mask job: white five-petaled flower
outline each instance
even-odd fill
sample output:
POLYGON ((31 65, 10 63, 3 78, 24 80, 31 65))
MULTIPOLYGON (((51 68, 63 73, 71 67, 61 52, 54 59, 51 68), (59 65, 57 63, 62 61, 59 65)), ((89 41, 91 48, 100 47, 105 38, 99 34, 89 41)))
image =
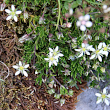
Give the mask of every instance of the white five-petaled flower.
POLYGON ((5 9, 5 13, 6 12, 10 15, 5 19, 7 20, 14 19, 15 23, 16 22, 18 21, 17 14, 21 14, 22 11, 18 10, 17 12, 14 5, 11 5, 11 10, 7 9, 5 9))
POLYGON ((56 67, 58 62, 58 57, 56 56, 52 56, 54 55, 50 52, 48 56, 48 58, 43 58, 47 61, 49 61, 49 67, 51 67, 51 65, 55 64, 56 67))
POLYGON ((55 66, 57 66, 58 60, 58 58, 63 56, 63 54, 61 54, 58 50, 58 46, 54 49, 49 48, 49 52, 50 51, 48 55, 48 58, 43 58, 47 61, 49 61, 49 67, 51 67, 51 65, 55 64, 55 66))
POLYGON ((59 48, 57 45, 55 49, 53 49, 49 48, 49 51, 54 55, 52 56, 62 57, 63 55, 63 54, 59 52, 58 48, 59 48))
POLYGON ((103 54, 102 55, 103 52, 102 47, 102 43, 99 43, 98 48, 93 50, 93 54, 94 53, 90 58, 91 59, 98 58, 100 62, 102 62, 102 58, 103 54))
POLYGON ((108 53, 110 52, 110 46, 105 44, 104 42, 102 43, 101 44, 103 50, 102 53, 103 54, 107 57, 108 57, 108 53))
POLYGON ((15 76, 20 74, 20 73, 24 74, 24 76, 28 77, 28 75, 26 71, 24 71, 29 69, 27 69, 29 66, 29 64, 26 64, 26 66, 23 62, 23 65, 21 61, 20 60, 18 65, 13 65, 13 69, 14 68, 18 70, 15 74, 15 76))
POLYGON ((84 15, 86 16, 81 16, 79 17, 79 21, 76 22, 76 26, 77 24, 78 28, 79 26, 81 31, 85 31, 86 29, 86 27, 91 27, 92 26, 92 22, 90 20, 89 22, 90 16, 91 15, 84 15))
POLYGON ((80 52, 80 55, 77 57, 81 57, 86 54, 89 55, 90 55, 90 52, 88 51, 94 51, 94 48, 92 47, 93 46, 88 44, 82 43, 82 47, 80 49, 76 49, 74 50, 80 52))
POLYGON ((96 104, 99 104, 101 102, 105 102, 107 106, 108 105, 109 107, 109 101, 106 99, 110 98, 110 94, 107 95, 107 93, 106 88, 104 88, 102 93, 101 94, 99 93, 94 94, 98 97, 97 100, 96 104))

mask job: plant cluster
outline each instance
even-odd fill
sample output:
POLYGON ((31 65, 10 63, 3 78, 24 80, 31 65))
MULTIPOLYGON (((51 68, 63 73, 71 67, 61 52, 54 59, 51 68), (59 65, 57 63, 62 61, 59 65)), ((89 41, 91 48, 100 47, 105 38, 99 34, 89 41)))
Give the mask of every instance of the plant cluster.
POLYGON ((9 23, 11 27, 13 27, 19 38, 18 42, 24 45, 20 47, 24 50, 23 61, 28 63, 27 65, 22 65, 20 61, 18 66, 15 65, 12 67, 18 70, 14 75, 21 73, 28 77, 28 73, 25 71, 29 66, 28 64, 31 63, 30 68, 35 69, 36 79, 36 84, 40 84, 45 83, 48 89, 47 92, 50 94, 54 94, 54 98, 60 99, 61 106, 66 102, 64 96, 68 95, 70 98, 74 93, 72 86, 77 88, 77 82, 81 82, 81 78, 92 81, 90 87, 94 87, 95 85, 99 85, 100 81, 104 82, 105 81, 110 78, 110 74, 106 71, 110 68, 109 66, 110 62, 109 60, 110 56, 109 54, 110 50, 110 37, 109 33, 110 29, 109 27, 110 7, 109 8, 110 3, 109 0, 104 1, 94 0, 56 0, 58 1, 52 0, 40 0, 42 1, 36 0, 17 0, 17 2, 8 0, 4 0, 4 1, 1 5, 0 11, 4 11, 8 14, 6 19, 9 23), (19 28, 16 26, 19 25, 19 28))

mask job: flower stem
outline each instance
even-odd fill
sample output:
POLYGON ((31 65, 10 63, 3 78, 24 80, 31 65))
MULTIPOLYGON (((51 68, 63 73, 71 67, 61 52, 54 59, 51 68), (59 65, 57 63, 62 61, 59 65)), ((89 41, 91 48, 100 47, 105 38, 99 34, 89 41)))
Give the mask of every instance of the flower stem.
POLYGON ((58 9, 58 16, 56 28, 57 29, 59 24, 60 16, 60 0, 58 0, 58 6, 59 4, 58 9))

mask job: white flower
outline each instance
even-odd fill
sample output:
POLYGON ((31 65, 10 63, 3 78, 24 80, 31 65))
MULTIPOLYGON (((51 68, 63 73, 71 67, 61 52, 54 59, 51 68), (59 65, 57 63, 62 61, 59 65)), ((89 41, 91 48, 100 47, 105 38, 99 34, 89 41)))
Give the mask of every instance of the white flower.
POLYGON ((63 56, 63 54, 62 54, 58 51, 58 47, 57 45, 55 49, 53 49, 49 48, 49 52, 50 50, 48 57, 49 58, 43 58, 47 61, 49 61, 49 67, 51 67, 51 65, 55 64, 55 66, 57 66, 58 60, 58 58, 63 56))
POLYGON ((108 105, 109 107, 109 100, 108 102, 107 98, 110 98, 110 94, 107 95, 106 88, 104 88, 102 93, 101 94, 99 93, 94 94, 98 97, 97 100, 96 104, 99 104, 101 102, 105 102, 107 106, 108 105))
POLYGON ((54 55, 52 56, 59 57, 65 56, 63 54, 59 52, 58 48, 59 48, 57 45, 55 49, 53 49, 49 48, 49 51, 54 55))
POLYGON ((101 44, 103 50, 102 54, 106 55, 107 58, 108 56, 109 51, 110 53, 110 46, 105 44, 104 42, 102 43, 101 44))
POLYGON ((86 16, 81 16, 79 17, 79 21, 76 22, 76 26, 77 24, 78 28, 79 26, 81 31, 85 31, 86 29, 86 27, 91 27, 92 26, 92 22, 90 20, 89 22, 90 16, 91 15, 84 15, 86 16))
POLYGON ((58 51, 58 47, 57 45, 55 49, 51 49, 49 46, 49 52, 50 50, 48 57, 49 58, 43 58, 47 61, 49 61, 49 67, 51 67, 51 65, 55 64, 55 66, 57 66, 58 60, 58 58, 63 56, 63 54, 58 51))
POLYGON ((29 64, 26 64, 26 66, 23 62, 23 65, 21 61, 20 60, 18 65, 13 65, 13 69, 14 68, 18 70, 15 74, 15 76, 20 74, 21 73, 25 75, 27 78, 28 76, 28 75, 26 71, 24 71, 29 69, 27 69, 29 66, 29 64))
POLYGON ((103 7, 102 7, 104 11, 104 13, 106 13, 110 11, 110 6, 108 9, 107 5, 103 5, 103 7))
POLYGON ((76 49, 74 50, 80 52, 80 55, 77 57, 81 57, 86 54, 89 55, 90 55, 90 52, 88 51, 94 51, 94 48, 92 47, 93 46, 88 44, 82 43, 82 47, 80 49, 76 49))
POLYGON ((103 57, 102 52, 103 52, 102 47, 102 43, 99 43, 98 48, 95 50, 94 48, 93 52, 94 54, 89 58, 91 59, 98 58, 101 63, 102 61, 102 55, 103 57))
POLYGON ((51 53, 49 53, 48 58, 43 58, 47 61, 49 61, 49 67, 51 67, 51 65, 55 64, 56 67, 58 62, 58 57, 57 56, 53 56, 53 54, 51 53))
POLYGON ((17 12, 14 5, 11 5, 11 10, 7 9, 5 9, 5 13, 6 12, 10 15, 5 19, 7 20, 14 19, 15 23, 16 22, 18 21, 17 14, 21 14, 22 11, 18 10, 17 12))

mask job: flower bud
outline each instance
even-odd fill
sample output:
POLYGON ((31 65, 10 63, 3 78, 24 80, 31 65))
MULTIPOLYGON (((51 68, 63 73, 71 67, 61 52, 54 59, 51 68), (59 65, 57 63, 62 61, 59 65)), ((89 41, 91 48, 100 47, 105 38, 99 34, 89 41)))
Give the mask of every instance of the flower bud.
POLYGON ((23 35, 20 39, 19 37, 19 42, 22 43, 25 41, 29 40, 28 36, 29 38, 29 36, 30 35, 27 34, 23 35))
POLYGON ((39 24, 45 24, 45 20, 44 17, 40 17, 39 20, 39 24))
POLYGON ((105 72, 105 68, 103 67, 101 67, 101 72, 104 73, 105 72))
POLYGON ((53 89, 51 89, 47 91, 49 92, 47 93, 51 94, 55 93, 55 90, 53 89))
POLYGON ((57 34, 57 38, 60 39, 62 37, 64 37, 62 32, 58 32, 57 34))
POLYGON ((69 14, 72 15, 73 13, 73 9, 71 7, 69 10, 69 14))
POLYGON ((97 64, 94 64, 92 68, 94 68, 96 70, 98 66, 97 64))
POLYGON ((27 12, 24 12, 23 16, 24 14, 24 23, 27 18, 28 20, 28 16, 29 17, 27 12))
POLYGON ((61 95, 62 94, 56 94, 53 96, 57 99, 59 99, 61 95))
POLYGON ((72 25, 72 23, 68 22, 66 25, 66 27, 70 28, 72 25))
POLYGON ((53 34, 49 33, 48 37, 51 38, 53 37, 53 34))
POLYGON ((73 90, 72 89, 70 90, 69 91, 68 95, 71 96, 73 96, 73 90))
POLYGON ((5 2, 1 4, 0 7, 0 11, 3 11, 4 10, 6 6, 5 2))
POLYGON ((65 99, 60 99, 61 106, 65 103, 65 99))

